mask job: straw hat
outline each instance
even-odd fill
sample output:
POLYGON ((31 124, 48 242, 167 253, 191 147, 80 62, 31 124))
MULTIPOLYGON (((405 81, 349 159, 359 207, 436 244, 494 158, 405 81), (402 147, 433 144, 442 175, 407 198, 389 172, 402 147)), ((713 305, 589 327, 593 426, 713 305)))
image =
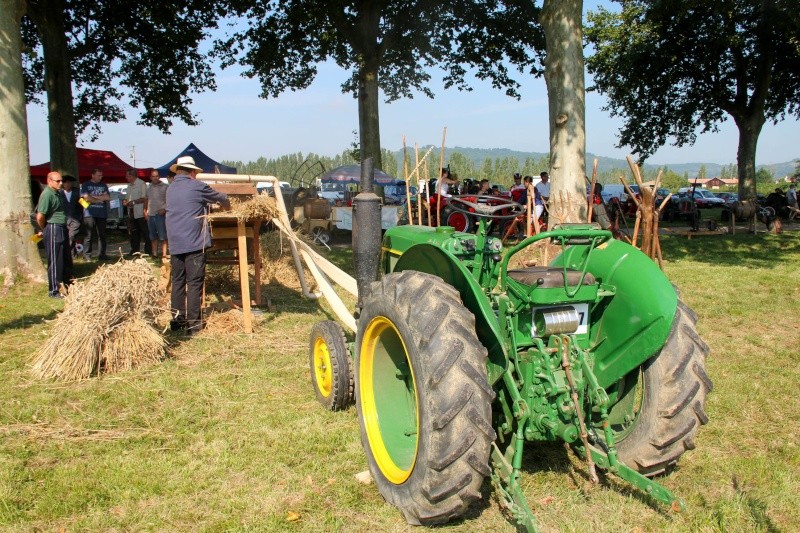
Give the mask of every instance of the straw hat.
POLYGON ((203 171, 200 167, 196 166, 193 157, 189 156, 184 156, 178 158, 175 164, 170 166, 170 171, 174 173, 177 172, 178 168, 185 169, 194 170, 198 170, 203 171))

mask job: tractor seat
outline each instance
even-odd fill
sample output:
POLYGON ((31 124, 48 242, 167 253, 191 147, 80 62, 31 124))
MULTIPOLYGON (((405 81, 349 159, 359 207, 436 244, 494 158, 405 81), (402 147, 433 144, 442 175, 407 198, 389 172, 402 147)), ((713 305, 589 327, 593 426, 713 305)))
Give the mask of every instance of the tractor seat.
MULTIPOLYGON (((564 281, 563 268, 557 267, 534 266, 520 269, 512 269, 507 271, 509 277, 523 284, 533 286, 537 285, 543 288, 553 288, 564 287, 564 281)), ((581 271, 571 269, 567 269, 567 282, 569 286, 575 286, 579 283, 581 275, 581 271)), ((588 271, 583 280, 583 285, 594 285, 596 281, 595 277, 588 271)))

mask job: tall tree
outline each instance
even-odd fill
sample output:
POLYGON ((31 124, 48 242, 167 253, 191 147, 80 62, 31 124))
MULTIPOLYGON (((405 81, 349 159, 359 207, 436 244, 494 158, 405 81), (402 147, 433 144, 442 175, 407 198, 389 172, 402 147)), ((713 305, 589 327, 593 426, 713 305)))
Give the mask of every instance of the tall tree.
POLYGON ((36 247, 29 239, 32 234, 30 223, 31 192, 29 182, 27 124, 21 56, 20 26, 25 7, 24 0, 0 0, 0 82, 0 187, 3 191, 0 201, 0 272, 6 285, 12 284, 19 274, 32 279, 44 280, 44 271, 36 247))
POLYGON ((550 199, 550 210, 563 222, 578 222, 586 219, 585 166, 585 102, 584 63, 582 33, 582 0, 544 0, 540 19, 546 39, 545 77, 548 93, 550 137, 550 174, 552 179, 550 199))
POLYGON ((587 61, 596 89, 607 96, 612 114, 624 117, 625 123, 620 135, 620 146, 629 146, 644 159, 669 140, 678 146, 694 143, 698 131, 715 131, 728 116, 733 119, 739 131, 737 158, 740 196, 746 198, 756 195, 755 160, 757 141, 766 121, 776 123, 790 114, 800 118, 800 13, 794 0, 728 0, 713 2, 702 0, 668 0, 660 1, 624 0, 619 14, 602 9, 590 14, 586 35, 595 52, 587 61))
POLYGON ((432 98, 429 69, 437 65, 445 71, 444 87, 470 90, 465 76, 470 73, 517 98, 519 84, 511 76, 509 66, 534 74, 539 74, 535 50, 542 47, 541 32, 537 24, 538 10, 529 0, 497 0, 446 2, 426 0, 334 0, 329 2, 241 0, 240 13, 247 21, 247 28, 236 32, 215 48, 227 65, 238 63, 247 67, 246 76, 260 78, 263 98, 275 97, 287 90, 308 88, 316 76, 318 63, 330 60, 353 74, 342 86, 342 90, 353 94, 358 100, 361 159, 372 157, 379 168, 381 163, 379 119, 379 88, 389 102, 404 97, 412 98, 416 90, 432 98))
POLYGON ((191 93, 216 88, 209 58, 198 47, 206 30, 216 27, 218 19, 225 14, 226 1, 186 2, 175 0, 144 0, 139 2, 72 0, 29 0, 22 34, 26 43, 26 90, 29 101, 38 101, 41 93, 46 93, 50 134, 51 163, 55 167, 66 169, 78 175, 75 153, 76 134, 88 132, 88 138, 95 138, 104 122, 116 122, 124 118, 123 104, 142 109, 138 124, 157 127, 167 134, 175 118, 193 126, 199 122, 190 110, 191 93))

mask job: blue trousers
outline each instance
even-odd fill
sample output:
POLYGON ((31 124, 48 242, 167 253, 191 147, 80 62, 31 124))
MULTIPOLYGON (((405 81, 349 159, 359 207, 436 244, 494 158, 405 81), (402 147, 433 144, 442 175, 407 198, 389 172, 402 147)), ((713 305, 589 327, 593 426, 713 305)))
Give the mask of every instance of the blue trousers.
POLYGON ((69 248, 69 237, 66 225, 60 224, 47 224, 43 232, 43 242, 47 259, 48 289, 48 295, 54 296, 58 295, 61 283, 69 284, 72 277, 72 257, 69 248))

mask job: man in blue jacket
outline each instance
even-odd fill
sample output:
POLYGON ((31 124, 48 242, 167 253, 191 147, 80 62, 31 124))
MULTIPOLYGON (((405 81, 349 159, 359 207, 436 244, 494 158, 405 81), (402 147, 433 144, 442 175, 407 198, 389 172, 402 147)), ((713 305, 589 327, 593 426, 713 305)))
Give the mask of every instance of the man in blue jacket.
POLYGON ((204 217, 210 204, 218 203, 228 210, 230 204, 226 194, 215 191, 208 185, 195 179, 202 170, 196 166, 193 158, 189 156, 179 158, 169 169, 176 174, 174 180, 167 190, 166 203, 166 223, 168 240, 171 257, 171 276, 172 280, 171 299, 172 316, 171 327, 173 331, 186 328, 190 335, 199 332, 202 327, 202 289, 204 281, 206 261, 205 250, 211 246, 210 229, 204 217))

